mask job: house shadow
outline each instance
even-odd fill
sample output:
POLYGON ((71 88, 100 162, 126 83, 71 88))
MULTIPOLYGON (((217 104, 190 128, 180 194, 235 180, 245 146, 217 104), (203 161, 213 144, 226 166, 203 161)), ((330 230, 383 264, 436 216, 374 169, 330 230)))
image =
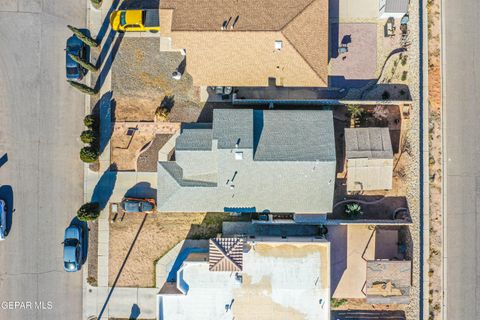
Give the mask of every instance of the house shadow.
POLYGON ((9 185, 2 185, 0 188, 0 199, 3 199, 5 203, 6 207, 6 222, 5 235, 8 235, 11 231, 13 224, 13 213, 15 212, 14 205, 14 196, 12 187, 9 185))
POLYGON ((331 248, 330 247, 331 256, 331 294, 333 295, 347 267, 347 253, 348 227, 344 225, 340 225, 336 226, 328 226, 328 232, 325 238, 330 242, 331 248))
POLYGON ((329 22, 328 26, 329 30, 329 41, 330 48, 329 53, 328 60, 338 58, 339 28, 339 0, 329 0, 329 22))
POLYGON ((156 199, 157 197, 157 189, 151 187, 151 184, 148 182, 140 182, 135 185, 126 191, 128 192, 125 193, 125 197, 140 198, 149 198, 156 199))
POLYGON ((114 188, 116 183, 117 175, 117 169, 115 164, 112 164, 108 170, 104 172, 99 180, 96 185, 93 191, 91 201, 99 203, 100 210, 104 210, 108 202, 113 193, 114 188))
POLYGON ((123 0, 121 6, 120 4, 120 9, 122 10, 135 9, 159 9, 160 7, 160 1, 158 0, 123 0))
POLYGON ((89 234, 89 230, 87 222, 79 220, 76 216, 70 223, 69 226, 75 226, 79 227, 82 231, 83 236, 81 245, 82 247, 82 258, 81 265, 83 265, 87 260, 88 254, 89 234))
POLYGON ((405 320, 406 318, 405 311, 401 310, 395 310, 391 311, 385 310, 331 310, 331 319, 342 320, 350 320, 354 319, 363 320, 377 320, 381 319, 398 320, 405 320))
POLYGON ((336 88, 347 89, 351 89, 355 88, 358 89, 377 82, 377 79, 347 79, 343 76, 340 76, 335 75, 331 76, 328 76, 328 83, 329 87, 336 88))

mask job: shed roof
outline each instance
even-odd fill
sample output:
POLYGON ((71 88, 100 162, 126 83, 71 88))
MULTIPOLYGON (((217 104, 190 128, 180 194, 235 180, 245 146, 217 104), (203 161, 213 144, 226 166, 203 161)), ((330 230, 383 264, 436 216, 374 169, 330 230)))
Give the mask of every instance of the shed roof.
POLYGON ((369 127, 367 128, 346 128, 345 131, 346 159, 360 158, 377 159, 393 159, 393 151, 388 127, 369 127))
POLYGON ((385 12, 388 13, 406 13, 408 10, 409 0, 386 0, 385 7, 385 12))

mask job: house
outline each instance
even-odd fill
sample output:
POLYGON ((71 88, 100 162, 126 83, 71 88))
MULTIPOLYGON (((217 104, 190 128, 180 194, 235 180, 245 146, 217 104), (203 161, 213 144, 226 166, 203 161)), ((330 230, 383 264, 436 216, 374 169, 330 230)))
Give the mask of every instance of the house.
POLYGON ((393 162, 393 154, 392 145, 388 127, 382 128, 368 127, 370 128, 345 128, 345 138, 347 169, 347 191, 387 190, 392 188, 393 162))
POLYGON ((320 222, 326 218, 326 214, 332 210, 336 165, 336 160, 332 111, 315 110, 263 110, 240 109, 214 109, 212 124, 184 124, 175 144, 175 161, 158 161, 158 172, 157 203, 159 212, 240 212, 295 213, 295 222, 320 222))
POLYGON ((194 1, 180 0, 162 0, 160 6, 161 34, 164 39, 169 39, 173 48, 182 49, 186 54, 186 71, 192 76, 194 85, 203 86, 267 86, 273 82, 278 86, 295 87, 326 87, 328 83, 328 52, 329 48, 328 33, 328 0, 285 0, 279 5, 278 1, 270 0, 259 1, 255 0, 198 0, 194 1))
POLYGON ((379 15, 380 19, 387 19, 391 17, 398 19, 402 18, 408 11, 409 0, 380 0, 379 9, 379 15))
POLYGON ((272 239, 215 238, 210 240, 208 253, 198 253, 190 254, 177 270, 176 282, 165 284, 158 296, 158 320, 187 320, 234 319, 239 320, 254 319, 259 320, 282 319, 305 319, 326 320, 330 319, 330 244, 322 239, 300 238, 285 240, 276 238, 272 239))

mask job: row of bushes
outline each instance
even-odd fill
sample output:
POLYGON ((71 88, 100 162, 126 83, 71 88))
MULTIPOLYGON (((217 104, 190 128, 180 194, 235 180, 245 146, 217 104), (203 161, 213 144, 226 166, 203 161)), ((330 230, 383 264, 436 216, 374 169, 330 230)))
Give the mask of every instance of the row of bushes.
POLYGON ((95 116, 91 115, 87 115, 84 119, 84 124, 87 129, 82 132, 80 136, 81 141, 86 144, 80 151, 80 158, 83 162, 88 163, 92 163, 98 160, 99 154, 99 124, 95 116))

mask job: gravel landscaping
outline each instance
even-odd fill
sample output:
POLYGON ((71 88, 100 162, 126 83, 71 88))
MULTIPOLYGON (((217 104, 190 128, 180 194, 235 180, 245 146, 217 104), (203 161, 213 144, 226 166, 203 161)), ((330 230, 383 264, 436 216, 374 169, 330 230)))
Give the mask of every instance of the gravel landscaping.
POLYGON ((114 116, 116 121, 153 121, 156 110, 166 98, 170 100, 171 116, 168 120, 185 122, 196 121, 202 107, 199 103, 199 90, 193 86, 191 76, 185 72, 180 80, 173 80, 171 74, 180 67, 184 58, 179 52, 159 52, 159 38, 124 38, 112 68, 112 87, 115 106, 114 116))

